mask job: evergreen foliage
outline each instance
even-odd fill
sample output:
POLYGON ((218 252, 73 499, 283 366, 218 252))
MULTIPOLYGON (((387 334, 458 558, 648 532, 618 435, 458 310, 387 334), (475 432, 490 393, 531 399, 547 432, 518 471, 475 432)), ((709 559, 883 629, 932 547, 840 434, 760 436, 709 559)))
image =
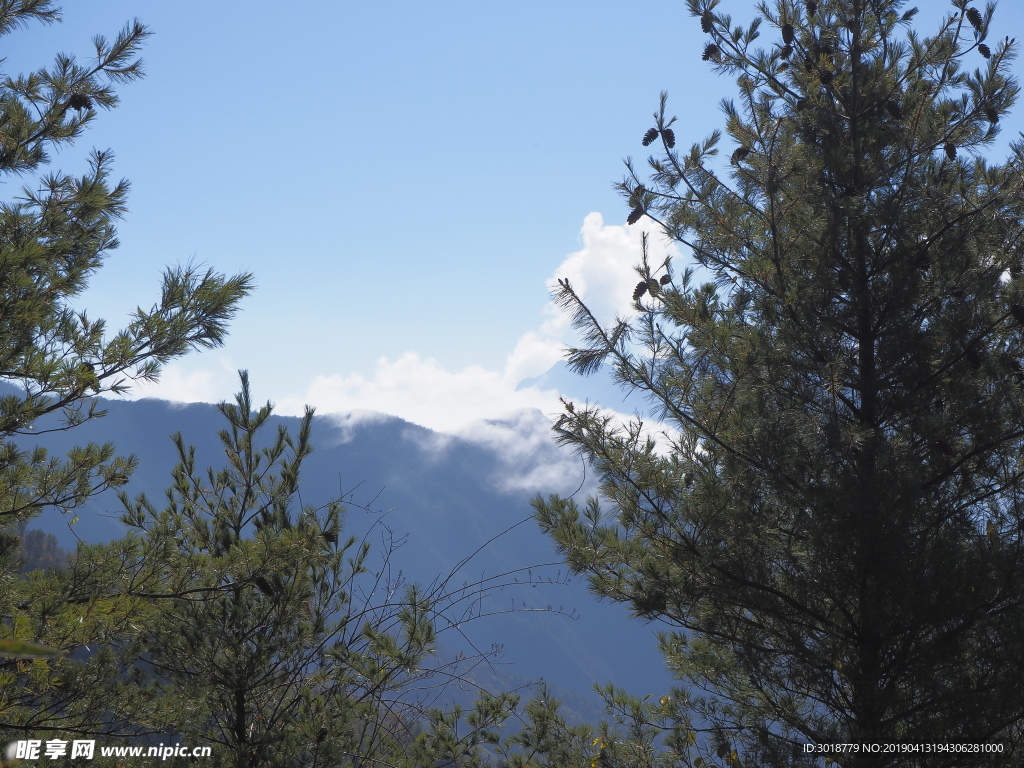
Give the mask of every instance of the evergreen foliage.
POLYGON ((1024 432, 1024 274, 1022 177, 1024 144, 1014 143, 1006 163, 992 164, 983 157, 1019 92, 1010 72, 1016 43, 997 34, 992 3, 981 10, 959 0, 933 37, 910 28, 915 11, 894 0, 759 3, 758 18, 744 30, 719 11, 719 0, 687 0, 709 38, 704 56, 720 74, 735 75, 740 98, 722 101, 731 165, 719 166, 720 131, 686 150, 674 149, 665 97, 642 144, 662 139, 645 179, 630 162, 620 189, 633 209, 647 213, 711 278, 698 285, 695 270, 649 263, 645 248, 632 316, 604 328, 566 279, 555 293, 586 339, 568 358, 584 374, 608 363, 621 384, 647 392, 667 432, 661 449, 637 419, 622 427, 597 407, 577 408, 558 419, 558 438, 587 457, 601 477, 600 495, 584 503, 556 497, 534 501, 537 520, 598 595, 631 605, 636 616, 670 626, 658 636, 671 671, 684 682, 659 708, 619 693, 624 712, 645 710, 664 738, 662 763, 639 761, 636 765, 771 766, 822 765, 822 755, 804 755, 802 744, 999 744, 1003 751, 829 755, 844 766, 986 766, 1021 760, 1020 729, 1024 714, 1024 467, 1021 462, 1024 432))
MULTIPOLYGON (((23 394, 0 399, 0 651, 31 643, 70 653, 129 633, 139 602, 123 589, 124 564, 115 550, 85 547, 65 571, 35 571, 27 580, 19 575, 23 559, 16 532, 47 507, 72 512, 95 494, 126 483, 136 459, 116 456, 113 445, 84 445, 57 459, 41 447, 25 450, 11 438, 73 428, 102 414, 94 397, 103 392, 124 393, 132 380, 156 380, 162 365, 194 349, 222 345, 228 322, 254 284, 248 273, 231 277, 179 267, 165 271, 159 299, 149 310, 137 309, 128 327, 110 335, 102 319, 92 319, 72 305, 117 242, 114 222, 126 212, 128 182, 111 180, 112 154, 93 150, 87 171, 79 177, 57 172, 42 173, 51 149, 72 144, 99 114, 118 105, 116 86, 136 80, 144 74, 138 52, 150 32, 136 20, 113 38, 94 37, 94 54, 85 65, 71 55, 59 54, 51 67, 17 77, 0 75, 0 175, 8 180, 37 172, 34 182, 0 204, 0 378, 21 386, 23 394)), ((106 647, 83 664, 65 657, 54 660, 0 658, 0 731, 5 738, 31 731, 70 734, 115 733, 140 692, 117 682, 122 672, 112 648, 106 647)), ((59 11, 50 0, 17 0, 0 4, 0 36, 36 22, 58 22, 59 11)))
POLYGON ((342 507, 337 500, 317 509, 299 502, 300 464, 309 453, 313 411, 307 408, 296 439, 281 428, 272 444, 261 447, 258 439, 272 411, 269 403, 253 411, 247 375, 243 373, 236 403, 218 406, 229 427, 219 432, 227 463, 221 470, 196 471, 194 448, 186 449, 180 434, 174 436, 180 459, 165 509, 158 512, 144 495, 134 502, 123 496, 126 524, 142 534, 141 576, 167 591, 138 643, 170 700, 181 699, 181 706, 171 706, 164 727, 190 744, 213 744, 216 764, 234 766, 332 765, 349 756, 393 756, 412 740, 394 697, 433 646, 434 634, 429 603, 411 586, 404 597, 387 593, 380 608, 360 603, 353 580, 365 572, 369 545, 352 537, 340 541, 342 507))
POLYGON ((518 699, 513 695, 483 696, 464 719, 461 708, 428 708, 424 702, 438 697, 448 683, 460 681, 461 664, 431 660, 437 646, 435 622, 445 611, 446 624, 474 619, 473 609, 457 618, 450 613, 465 601, 476 602, 488 588, 478 584, 428 589, 390 577, 392 549, 371 566, 369 543, 342 535, 343 507, 340 498, 317 508, 301 502, 300 469, 309 452, 313 413, 308 407, 294 439, 282 425, 270 445, 259 445, 273 407, 253 408, 247 374, 243 372, 237 402, 218 406, 228 425, 219 434, 227 464, 221 469, 196 470, 195 451, 175 435, 179 458, 164 510, 159 510, 143 495, 133 502, 123 492, 124 522, 136 533, 122 544, 136 547, 134 590, 154 600, 133 650, 159 682, 147 726, 189 744, 212 744, 213 764, 237 768, 273 766, 393 765, 486 764, 486 746, 498 742, 495 728, 507 718, 518 699))

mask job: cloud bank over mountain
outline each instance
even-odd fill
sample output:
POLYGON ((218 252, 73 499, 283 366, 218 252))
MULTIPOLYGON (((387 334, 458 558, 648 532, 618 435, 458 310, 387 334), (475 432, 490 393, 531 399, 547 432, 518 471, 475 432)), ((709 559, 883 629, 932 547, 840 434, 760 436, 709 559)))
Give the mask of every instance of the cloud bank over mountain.
MULTIPOLYGON (((456 370, 443 367, 433 356, 411 349, 396 358, 380 357, 372 373, 326 371, 299 389, 273 397, 278 414, 301 415, 304 404, 314 405, 320 414, 389 414, 442 433, 493 440, 496 422, 510 420, 522 430, 523 418, 515 414, 523 410, 537 410, 549 416, 560 412, 559 391, 541 383, 520 387, 524 379, 541 377, 563 358, 565 348, 577 342, 568 316, 550 301, 542 310, 535 326, 524 331, 498 371, 471 364, 456 370)), ((550 292, 560 279, 568 279, 599 319, 609 324, 617 317, 631 314, 631 295, 636 279, 634 267, 640 261, 642 226, 606 225, 598 212, 587 215, 580 232, 580 249, 568 255, 545 282, 550 292)), ((236 368, 245 366, 245 361, 234 361, 208 354, 203 356, 205 367, 199 370, 174 364, 167 367, 159 384, 137 387, 134 397, 152 397, 183 402, 213 402, 229 398, 237 385, 236 368)), ((649 249, 652 263, 676 252, 673 244, 652 234, 649 249)), ((341 366, 325 360, 325 368, 341 366)))

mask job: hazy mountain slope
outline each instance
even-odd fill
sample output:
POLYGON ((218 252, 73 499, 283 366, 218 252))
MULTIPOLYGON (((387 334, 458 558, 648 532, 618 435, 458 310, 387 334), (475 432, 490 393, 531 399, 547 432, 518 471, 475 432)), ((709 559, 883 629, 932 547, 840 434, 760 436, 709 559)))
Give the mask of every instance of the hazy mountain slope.
MULTIPOLYGON (((302 502, 319 505, 342 492, 357 504, 373 507, 374 513, 350 505, 346 529, 360 536, 367 533, 378 554, 385 527, 407 539, 391 560, 392 569, 426 584, 445 574, 490 539, 529 516, 531 490, 501 490, 508 485, 508 461, 501 448, 443 436, 393 417, 357 420, 316 417, 313 434, 315 450, 303 467, 302 502)), ((630 619, 623 607, 597 603, 581 583, 513 585, 488 597, 483 612, 496 614, 441 632, 444 644, 469 651, 468 642, 484 650, 496 642, 505 645, 502 669, 521 680, 542 677, 569 691, 586 692, 594 682, 615 682, 641 695, 666 691, 671 682, 656 651, 652 627, 630 619), (542 610, 549 605, 576 613, 575 619, 542 610)), ((170 434, 181 430, 187 444, 195 444, 197 467, 220 466, 223 459, 216 433, 224 424, 214 405, 182 405, 145 399, 137 402, 103 401, 109 415, 71 431, 41 436, 38 441, 56 454, 88 441, 116 443, 120 454, 134 453, 141 458, 140 468, 126 489, 132 496, 144 491, 160 508, 176 460, 170 434)), ((473 581, 558 560, 554 551, 530 519, 496 540, 460 569, 451 584, 473 581)), ((73 549, 75 536, 92 542, 121 536, 120 502, 108 493, 77 512, 81 520, 69 528, 68 519, 52 511, 35 520, 31 526, 55 533, 64 547, 73 549)), ((538 466, 553 467, 565 459, 548 444, 535 456, 538 466)), ((557 565, 533 569, 533 577, 555 579, 565 571, 557 565)), ((557 487, 543 490, 569 493, 580 482, 575 470, 557 487)), ((266 436, 271 440, 279 423, 296 430, 298 418, 275 417, 266 436)))

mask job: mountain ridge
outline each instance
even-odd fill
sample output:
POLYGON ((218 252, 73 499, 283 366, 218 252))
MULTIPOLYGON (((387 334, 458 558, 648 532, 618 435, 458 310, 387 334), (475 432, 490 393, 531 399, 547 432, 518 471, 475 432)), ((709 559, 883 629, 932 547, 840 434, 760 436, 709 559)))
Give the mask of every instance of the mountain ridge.
MULTIPOLYGON (((545 678, 561 692, 582 694, 571 706, 581 710, 598 700, 589 690, 594 683, 613 682, 636 694, 665 693, 674 682, 665 670, 651 629, 629 616, 624 606, 598 602, 577 578, 564 582, 568 570, 531 518, 530 489, 500 482, 509 465, 499 445, 484 445, 463 437, 442 435, 395 417, 314 416, 311 452, 300 476, 303 503, 316 505, 344 495, 347 503, 346 534, 381 536, 371 540, 376 555, 391 532, 406 543, 395 552, 392 563, 410 580, 428 585, 480 549, 458 572, 458 584, 518 571, 537 583, 515 583, 514 577, 488 597, 488 615, 456 629, 442 629, 440 637, 458 651, 460 644, 453 636, 465 632, 476 647, 504 644, 504 656, 499 664, 516 680, 545 678), (574 620, 548 607, 577 616, 574 620)), ((43 444, 54 456, 88 442, 114 442, 120 455, 137 454, 141 465, 124 489, 132 499, 144 492, 159 510, 165 505, 164 491, 177 458, 170 434, 181 431, 186 446, 196 446, 196 467, 221 466, 223 458, 216 432, 225 424, 216 406, 204 403, 182 404, 159 400, 101 401, 108 414, 69 431, 19 438, 21 445, 43 444)), ((77 538, 95 543, 123 536, 120 502, 108 492, 75 511, 80 521, 71 527, 60 512, 48 509, 30 525, 55 534, 63 546, 72 548, 77 538)), ((565 466, 571 475, 550 491, 568 495, 580 485, 581 466, 548 440, 546 445, 533 440, 534 464, 543 469, 565 466)), ((271 439, 280 424, 295 433, 299 418, 274 415, 264 435, 271 439)))

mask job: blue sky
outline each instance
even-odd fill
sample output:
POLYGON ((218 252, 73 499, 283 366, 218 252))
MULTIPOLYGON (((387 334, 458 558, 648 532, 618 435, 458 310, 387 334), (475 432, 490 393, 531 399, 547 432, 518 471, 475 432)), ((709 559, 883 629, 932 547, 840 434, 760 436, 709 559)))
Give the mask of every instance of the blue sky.
MULTIPOLYGON (((308 401, 321 413, 381 410, 448 433, 465 433, 524 408, 556 413, 555 392, 515 389, 516 382, 549 369, 571 337, 566 319, 551 307, 547 290, 556 276, 570 276, 606 320, 628 309, 641 227, 625 228, 626 205, 610 187, 623 175, 622 157, 648 155, 639 142, 665 89, 681 145, 698 141, 723 122, 717 102, 735 92, 731 80, 714 76, 699 58, 705 40, 682 0, 651 0, 642 5, 595 0, 309 2, 297 10, 279 3, 146 3, 110 0, 66 5, 63 24, 18 31, 4 39, 8 74, 49 63, 57 50, 88 57, 94 33, 111 36, 136 15, 155 32, 144 52, 149 77, 121 89, 122 107, 101 115, 76 148, 54 156, 54 166, 71 173, 83 170, 82 155, 92 147, 114 149, 116 174, 132 180, 130 211, 120 226, 121 243, 80 303, 117 328, 136 304, 152 304, 164 265, 195 260, 223 272, 253 271, 259 287, 235 319, 227 346, 169 365, 161 383, 137 394, 189 401, 225 399, 236 390, 238 368, 249 369, 257 397, 275 400, 281 413, 297 414, 308 401)), ((1024 35, 1024 12, 1004 2, 993 36, 1024 35)), ((751 0, 724 0, 719 9, 745 25, 754 14, 751 0)), ((948 3, 924 2, 916 28, 928 33, 948 3)), ((1004 137, 1016 137, 1021 120, 1004 120, 1004 137)))

